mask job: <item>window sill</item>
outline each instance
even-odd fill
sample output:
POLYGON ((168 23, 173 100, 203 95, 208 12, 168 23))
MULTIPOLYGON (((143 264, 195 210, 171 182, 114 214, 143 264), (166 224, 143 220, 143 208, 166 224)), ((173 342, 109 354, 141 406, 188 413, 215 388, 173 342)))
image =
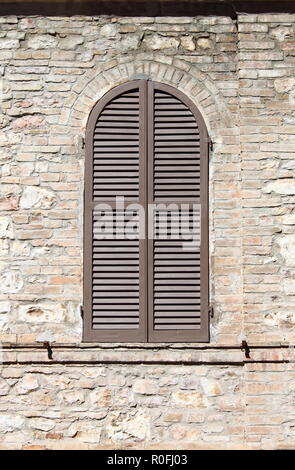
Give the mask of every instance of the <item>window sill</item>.
POLYGON ((69 344, 58 344, 46 345, 36 343, 34 344, 2 344, 2 363, 7 365, 18 364, 58 364, 81 365, 126 364, 139 364, 194 365, 213 364, 226 365, 231 364, 240 366, 250 362, 294 362, 294 349, 290 348, 284 344, 262 345, 250 346, 250 357, 246 358, 245 354, 240 345, 207 345, 172 343, 174 344, 119 344, 91 344, 87 343, 69 344))

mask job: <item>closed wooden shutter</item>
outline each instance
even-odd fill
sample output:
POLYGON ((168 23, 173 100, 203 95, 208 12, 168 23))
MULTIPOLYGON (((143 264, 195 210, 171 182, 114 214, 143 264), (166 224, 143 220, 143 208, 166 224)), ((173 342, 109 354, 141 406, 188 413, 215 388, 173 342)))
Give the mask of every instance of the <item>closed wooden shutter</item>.
POLYGON ((191 341, 204 341, 208 339, 208 276, 207 217, 207 154, 208 140, 203 126, 199 126, 195 114, 192 110, 193 106, 182 94, 168 86, 158 83, 149 83, 149 142, 148 146, 149 178, 149 187, 148 202, 155 205, 153 224, 154 239, 149 241, 149 341, 173 341, 174 342, 191 341), (167 235, 160 233, 160 218, 166 217, 167 235), (189 243, 192 235, 194 236, 194 243, 189 243), (160 206, 165 203, 165 210, 160 206), (202 216, 204 223, 200 224, 202 216), (166 209, 170 204, 171 210, 166 209), (203 230, 201 235, 201 225, 203 230))
POLYGON ((139 215, 137 209, 127 209, 126 205, 139 203, 144 206, 146 197, 144 184, 139 183, 144 180, 146 162, 145 129, 144 113, 146 94, 146 82, 136 81, 119 87, 108 93, 93 110, 88 123, 86 140, 87 150, 85 173, 85 232, 84 249, 85 253, 84 284, 85 325, 84 336, 87 341, 108 341, 112 342, 131 341, 146 341, 146 291, 145 280, 146 258, 145 240, 140 240, 136 228, 136 219, 139 215), (132 221, 134 222, 133 237, 124 236, 125 227, 132 221), (116 208, 115 203, 116 196, 124 197, 124 203, 121 208, 116 208), (102 229, 105 233, 103 237, 99 237, 102 229))
POLYGON ((179 91, 169 86, 139 79, 116 88, 104 96, 92 111, 87 127, 87 159, 85 171, 85 229, 84 298, 85 314, 84 339, 88 341, 125 342, 189 342, 208 341, 208 157, 208 138, 202 117, 193 104, 179 91), (145 237, 141 240, 136 232, 133 239, 118 238, 117 230, 124 214, 126 222, 139 216, 138 209, 127 207, 131 203, 139 203, 145 210, 145 237), (102 212, 106 223, 114 217, 115 223, 103 239, 96 236, 96 223, 100 224, 102 212), (115 211, 107 208, 103 211, 97 204, 105 203, 114 210, 116 196, 124 196, 124 205, 115 211), (148 219, 148 205, 154 205, 153 217, 148 219), (163 236, 161 223, 165 219, 167 234, 163 236), (191 243, 188 238, 193 232, 195 244, 191 243), (147 234, 153 232, 153 239, 148 239, 147 234))

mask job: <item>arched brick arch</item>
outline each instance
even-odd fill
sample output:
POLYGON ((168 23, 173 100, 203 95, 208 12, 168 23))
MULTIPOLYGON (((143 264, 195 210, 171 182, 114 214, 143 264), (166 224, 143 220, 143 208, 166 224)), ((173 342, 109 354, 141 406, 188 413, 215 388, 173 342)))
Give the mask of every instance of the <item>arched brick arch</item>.
POLYGON ((84 129, 90 112, 97 101, 110 89, 129 80, 142 77, 157 81, 176 87, 187 95, 196 105, 203 116, 210 134, 214 141, 217 128, 230 128, 235 126, 234 118, 227 108, 225 101, 221 93, 207 75, 199 71, 196 66, 182 60, 156 54, 134 54, 136 55, 117 58, 103 64, 99 64, 93 69, 87 72, 73 87, 72 92, 60 119, 60 124, 84 129))

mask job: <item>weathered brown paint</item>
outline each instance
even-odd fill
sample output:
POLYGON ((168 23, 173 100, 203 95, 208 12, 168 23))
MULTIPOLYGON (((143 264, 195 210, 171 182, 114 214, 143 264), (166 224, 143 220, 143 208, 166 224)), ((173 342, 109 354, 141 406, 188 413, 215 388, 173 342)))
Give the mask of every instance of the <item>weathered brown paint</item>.
MULTIPOLYGON (((140 125, 139 140, 139 156, 141 164, 139 171, 139 180, 144 179, 146 159, 144 154, 146 147, 144 140, 146 132, 145 129, 145 93, 146 83, 141 80, 136 80, 122 85, 113 89, 105 95, 95 106, 90 114, 87 125, 86 138, 85 184, 84 253, 84 332, 83 336, 84 341, 95 342, 99 341, 104 342, 146 342, 146 298, 145 277, 144 275, 146 262, 145 257, 145 240, 140 240, 139 253, 140 258, 139 277, 139 328, 135 329, 94 329, 93 326, 92 297, 93 297, 92 284, 93 280, 92 276, 93 254, 92 250, 93 236, 92 232, 93 210, 98 201, 93 201, 93 162, 94 156, 93 141, 97 120, 107 104, 113 99, 122 94, 130 90, 139 89, 139 110, 140 114, 139 121, 140 125)), ((128 204, 134 202, 144 204, 145 191, 141 191, 138 199, 125 201, 128 204)), ((114 200, 103 200, 112 207, 116 206, 114 200)))
MULTIPOLYGON (((184 329, 173 329, 170 327, 164 330, 156 330, 154 323, 154 257, 154 240, 148 240, 148 283, 149 295, 148 299, 149 309, 148 315, 149 335, 149 341, 154 342, 204 342, 209 340, 208 321, 208 215, 208 136, 205 123, 200 113, 196 107, 182 92, 168 85, 156 82, 149 82, 148 99, 149 108, 148 159, 149 172, 148 185, 148 201, 150 204, 163 202, 168 204, 172 202, 201 203, 201 258, 200 262, 201 276, 201 285, 200 289, 201 293, 201 324, 200 328, 184 329), (189 199, 177 197, 166 199, 154 197, 154 112, 153 108, 154 104, 154 90, 165 92, 178 99, 187 106, 194 116, 199 131, 201 144, 200 153, 201 169, 200 198, 189 199)), ((181 121, 179 121, 179 126, 181 129, 181 121)), ((173 190, 173 184, 170 189, 173 190)))

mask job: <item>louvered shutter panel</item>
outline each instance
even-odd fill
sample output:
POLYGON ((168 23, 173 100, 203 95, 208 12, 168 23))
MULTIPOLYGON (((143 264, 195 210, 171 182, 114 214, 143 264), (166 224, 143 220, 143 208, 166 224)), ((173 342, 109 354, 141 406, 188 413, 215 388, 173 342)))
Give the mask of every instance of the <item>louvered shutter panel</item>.
POLYGON ((208 140, 203 126, 198 125, 196 110, 192 111, 193 105, 182 94, 168 86, 157 83, 149 83, 149 96, 148 100, 149 116, 149 140, 148 144, 149 174, 148 203, 156 205, 153 217, 154 240, 149 240, 149 341, 163 341, 174 342, 191 341, 208 341, 208 257, 207 234, 207 162, 208 140), (165 215, 165 209, 156 206, 161 203, 178 205, 166 212, 166 219, 167 235, 161 233, 161 221, 165 215), (193 230, 195 246, 184 245, 193 230), (176 210, 179 205, 184 204, 181 211, 176 210))
POLYGON ((86 139, 87 153, 85 196, 85 241, 84 245, 85 255, 91 262, 86 264, 84 271, 85 324, 84 337, 86 341, 146 341, 146 295, 144 270, 146 262, 145 255, 145 240, 139 240, 138 209, 125 206, 134 203, 145 204, 145 184, 140 184, 145 173, 146 160, 144 143, 145 135, 144 104, 146 83, 141 81, 136 81, 117 88, 105 95, 92 112, 89 120, 86 139), (116 196, 125 198, 120 207, 116 206, 116 196))

